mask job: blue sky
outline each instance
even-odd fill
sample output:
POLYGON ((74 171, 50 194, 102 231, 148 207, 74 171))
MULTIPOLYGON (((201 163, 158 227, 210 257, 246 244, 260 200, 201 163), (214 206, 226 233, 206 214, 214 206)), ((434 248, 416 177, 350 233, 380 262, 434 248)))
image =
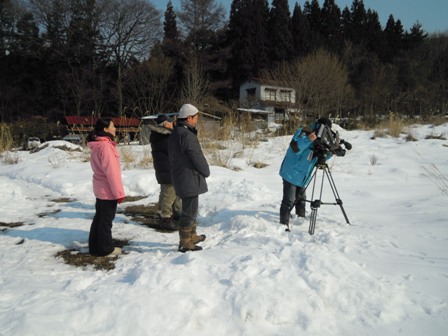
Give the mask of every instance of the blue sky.
MULTIPOLYGON (((448 0, 364 0, 364 4, 367 10, 369 8, 378 12, 381 23, 384 26, 390 14, 394 16, 395 20, 400 19, 403 25, 404 29, 409 30, 416 21, 420 23, 425 31, 429 33, 444 32, 448 32, 448 0)), ((158 9, 165 11, 168 0, 150 0, 158 9)), ((336 0, 337 5, 342 9, 351 6, 353 0, 336 0)), ((303 8, 304 0, 289 0, 291 13, 296 2, 303 8)), ((222 3, 226 9, 228 15, 230 11, 231 0, 217 0, 222 3)), ((173 5, 176 10, 180 9, 180 4, 181 0, 172 0, 173 5)), ((319 2, 322 6, 324 0, 319 0, 319 2)), ((268 0, 268 3, 271 4, 272 0, 268 0)))

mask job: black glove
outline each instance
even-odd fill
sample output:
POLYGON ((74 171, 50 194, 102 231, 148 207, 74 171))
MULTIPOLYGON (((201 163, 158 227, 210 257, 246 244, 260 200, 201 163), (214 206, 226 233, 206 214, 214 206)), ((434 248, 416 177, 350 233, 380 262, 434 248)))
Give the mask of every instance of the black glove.
POLYGON ((291 139, 290 146, 294 153, 300 152, 299 151, 300 149, 299 148, 296 141, 292 140, 291 139))

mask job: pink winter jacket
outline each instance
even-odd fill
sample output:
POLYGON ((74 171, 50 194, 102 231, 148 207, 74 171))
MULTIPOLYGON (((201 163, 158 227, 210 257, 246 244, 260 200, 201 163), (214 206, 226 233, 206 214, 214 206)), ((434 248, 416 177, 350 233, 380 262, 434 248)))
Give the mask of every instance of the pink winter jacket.
POLYGON ((93 189, 95 197, 102 200, 114 200, 122 198, 125 196, 121 177, 120 158, 119 153, 116 147, 116 143, 107 137, 97 137, 95 141, 87 142, 91 152, 90 158, 90 162, 93 172, 93 189))

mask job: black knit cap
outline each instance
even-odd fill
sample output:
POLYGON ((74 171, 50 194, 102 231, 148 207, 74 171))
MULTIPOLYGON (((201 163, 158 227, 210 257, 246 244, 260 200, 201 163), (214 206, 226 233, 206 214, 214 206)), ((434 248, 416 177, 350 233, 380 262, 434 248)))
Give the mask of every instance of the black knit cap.
POLYGON ((160 114, 157 116, 156 123, 157 124, 159 125, 166 121, 171 122, 173 122, 173 119, 168 116, 169 115, 164 114, 160 114))
POLYGON ((330 119, 323 117, 322 117, 318 119, 317 123, 323 124, 331 128, 332 127, 332 123, 330 119))

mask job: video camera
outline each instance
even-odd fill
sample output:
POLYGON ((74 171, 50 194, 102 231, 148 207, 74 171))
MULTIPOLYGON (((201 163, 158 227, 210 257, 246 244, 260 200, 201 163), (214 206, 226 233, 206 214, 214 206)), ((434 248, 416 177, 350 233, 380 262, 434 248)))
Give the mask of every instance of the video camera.
POLYGON ((347 150, 352 150, 352 145, 348 142, 339 138, 339 132, 331 130, 331 121, 325 118, 325 120, 328 120, 327 124, 321 122, 320 123, 321 119, 318 121, 314 130, 317 138, 314 142, 314 154, 318 159, 318 164, 325 164, 328 154, 333 154, 337 156, 345 156, 347 150), (344 145, 345 149, 340 146, 344 145))

